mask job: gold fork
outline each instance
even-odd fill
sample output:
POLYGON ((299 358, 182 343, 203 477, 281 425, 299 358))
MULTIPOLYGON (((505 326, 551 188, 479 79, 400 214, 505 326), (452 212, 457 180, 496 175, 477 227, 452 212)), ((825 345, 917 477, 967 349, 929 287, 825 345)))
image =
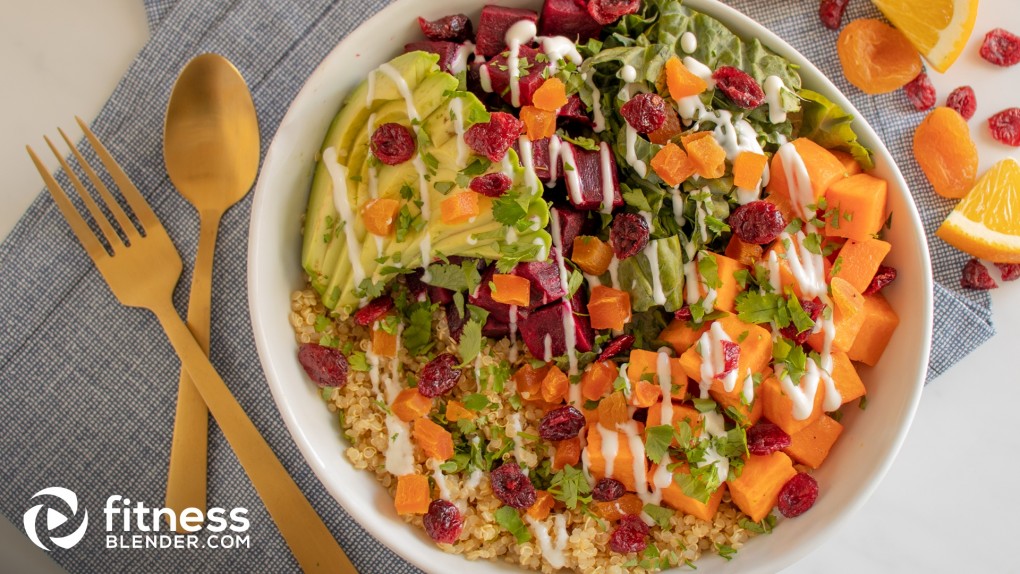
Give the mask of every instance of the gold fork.
POLYGON ((138 230, 63 130, 58 130, 116 222, 127 242, 123 240, 66 160, 49 138, 45 140, 80 196, 101 232, 101 238, 94 233, 30 146, 26 148, 62 214, 122 305, 147 309, 155 314, 189 374, 241 463, 303 571, 353 573, 357 572, 332 535, 218 374, 172 304, 171 297, 182 270, 181 258, 166 231, 147 203, 114 159, 82 120, 75 118, 140 224, 138 230))

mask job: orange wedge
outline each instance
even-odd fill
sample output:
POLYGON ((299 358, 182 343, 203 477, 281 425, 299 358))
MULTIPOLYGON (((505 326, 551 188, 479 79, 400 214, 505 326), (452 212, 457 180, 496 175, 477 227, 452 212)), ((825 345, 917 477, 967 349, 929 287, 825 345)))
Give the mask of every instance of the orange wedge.
POLYGON ((978 258, 1000 263, 1020 263, 1020 166, 1015 159, 1007 158, 994 165, 978 180, 974 187, 949 215, 937 231, 937 235, 949 244, 978 258))
POLYGON ((872 0, 873 4, 903 33, 926 59, 932 67, 940 72, 944 72, 954 63, 965 47, 974 27, 978 6, 978 0, 872 0))

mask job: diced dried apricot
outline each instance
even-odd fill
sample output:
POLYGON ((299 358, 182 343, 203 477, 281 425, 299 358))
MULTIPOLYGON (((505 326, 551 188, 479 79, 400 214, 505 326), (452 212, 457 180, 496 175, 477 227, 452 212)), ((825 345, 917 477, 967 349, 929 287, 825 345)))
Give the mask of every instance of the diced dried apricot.
POLYGON ((837 48, 844 74, 851 83, 868 94, 883 94, 899 89, 915 78, 922 70, 921 60, 917 50, 902 32, 876 19, 861 18, 853 21, 844 28, 838 39, 837 48))
POLYGON ((542 110, 550 112, 555 112, 567 103, 568 99, 566 93, 566 88, 564 84, 559 78, 552 77, 545 80, 539 88, 534 93, 532 97, 532 102, 534 106, 542 110))
POLYGON ((541 401, 541 383, 549 370, 549 366, 544 366, 538 369, 533 368, 530 363, 525 363, 512 377, 518 392, 523 400, 528 401, 541 401))
POLYGON ((432 497, 429 487, 428 477, 421 475, 404 475, 397 477, 397 485, 394 500, 396 511, 399 515, 416 514, 426 514, 432 497))
POLYGON ((679 58, 673 56, 665 63, 665 69, 667 86, 671 97, 676 101, 688 96, 697 95, 703 92, 707 89, 707 84, 703 79, 693 73, 683 64, 679 58))
POLYGON ((454 452, 452 436, 448 431, 428 418, 419 418, 413 423, 412 436, 413 440, 425 453, 427 457, 445 461, 452 457, 454 452))
POLYGON ((447 404, 446 411, 446 417, 448 421, 453 422, 461 420, 472 420, 476 417, 475 413, 468 409, 459 401, 450 400, 447 404))
POLYGON ((672 106, 666 106, 665 112, 666 118, 662 126, 647 135, 650 142, 660 145, 663 145, 669 142, 683 131, 683 127, 678 114, 672 106))
POLYGON ((395 335, 387 332, 378 326, 372 329, 372 352, 378 356, 391 358, 396 357, 397 349, 397 340, 395 335))
POLYGON ((928 114, 915 130, 913 142, 913 150, 915 158, 937 193, 947 198, 960 198, 965 196, 974 185, 977 176, 978 154, 976 146, 970 135, 968 124, 960 115, 950 108, 938 107, 928 114))
POLYGON ((555 133, 557 116, 555 112, 546 111, 533 106, 524 106, 520 111, 520 119, 524 122, 528 139, 534 141, 550 137, 555 133))
POLYGON ((601 400, 598 407, 598 414, 599 424, 608 429, 615 429, 617 424, 621 424, 630 420, 627 401, 622 391, 615 391, 606 398, 601 400))
POLYGON ((390 235, 393 231, 396 218, 400 208, 400 202, 394 199, 386 198, 380 198, 369 201, 362 209, 362 214, 363 222, 367 231, 375 235, 384 237, 390 235))
POLYGON ((647 408, 657 403, 662 396, 662 390, 658 385, 645 380, 641 380, 632 383, 629 404, 638 408, 647 408))
POLYGON ((440 208, 442 221, 445 224, 450 225, 465 222, 480 213, 480 194, 472 191, 464 191, 448 197, 442 201, 440 208))
POLYGON ((714 137, 700 137, 684 143, 690 159, 695 166, 696 172, 704 178, 710 179, 722 177, 725 171, 726 152, 719 144, 714 137))
POLYGON ((588 308, 592 329, 623 329, 624 325, 631 320, 631 305, 629 293, 609 287, 600 285, 592 288, 588 308))
POLYGON ((550 403, 557 403, 563 400, 566 395, 570 383, 566 374, 560 369, 553 364, 548 370, 540 385, 540 394, 543 401, 550 403))
POLYGON ((544 520, 549 514, 555 503, 555 499, 548 491, 542 490, 537 490, 535 503, 525 512, 527 516, 535 520, 544 520))
POLYGON ((688 157, 686 152, 674 143, 668 143, 658 151, 651 161, 652 169, 664 182, 671 186, 678 186, 695 173, 695 165, 688 157))
POLYGON ((495 287, 492 291, 492 297, 494 301, 501 303, 526 307, 530 304, 530 289, 531 283, 527 278, 508 274, 493 274, 493 283, 495 287))
POLYGON ((768 159, 765 155, 748 151, 741 151, 734 161, 733 167, 734 185, 741 188, 752 190, 758 187, 768 159))
POLYGON ((735 233, 729 242, 725 251, 725 255, 743 265, 751 266, 762 257, 763 251, 763 247, 760 245, 744 242, 735 233))
POLYGON ((621 498, 608 502, 593 502, 591 505, 593 512, 601 518, 609 522, 615 522, 626 515, 633 515, 640 514, 644 506, 643 502, 636 494, 630 493, 626 493, 621 498))
POLYGON ((594 236, 577 236, 574 241, 571 259, 580 269, 586 273, 597 276, 605 273, 608 269, 613 257, 612 247, 607 243, 594 236))
POLYGON ((584 399, 593 401, 601 399, 612 387, 613 383, 619 375, 619 371, 616 365, 611 361, 596 361, 591 364, 584 373, 581 380, 581 392, 584 399))
POLYGON ((557 471, 569 465, 577 465, 580 459, 581 449, 580 436, 565 440, 558 441, 555 446, 556 450, 552 463, 552 470, 557 471))
POLYGON ((432 405, 432 399, 420 394, 416 388, 409 388, 401 391, 394 400, 390 407, 392 413, 404 422, 408 422, 425 416, 430 412, 432 405))

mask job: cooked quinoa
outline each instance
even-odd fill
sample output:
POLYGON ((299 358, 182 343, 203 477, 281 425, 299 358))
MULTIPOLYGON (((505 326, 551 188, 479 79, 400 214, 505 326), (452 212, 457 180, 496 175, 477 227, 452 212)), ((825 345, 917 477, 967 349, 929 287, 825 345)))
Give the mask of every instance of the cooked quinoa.
MULTIPOLYGON (((648 546, 657 550, 660 558, 650 559, 647 554, 618 554, 607 548, 612 525, 577 507, 571 511, 558 501, 552 512, 563 517, 569 537, 564 549, 565 569, 589 573, 652 572, 668 566, 695 562, 704 552, 737 551, 756 533, 741 526, 748 518, 731 503, 727 492, 711 523, 678 511, 672 513, 666 528, 652 525, 648 546)), ((513 535, 496 522, 495 513, 502 505, 490 488, 487 472, 473 477, 466 470, 458 474, 442 474, 446 490, 444 497, 459 507, 464 525, 455 544, 439 544, 445 550, 473 560, 498 558, 546 573, 560 571, 543 560, 541 546, 533 535, 529 542, 518 543, 513 535)), ((322 389, 327 409, 339 415, 344 436, 351 445, 344 452, 354 467, 372 472, 393 497, 398 482, 385 468, 385 455, 389 440, 385 422, 386 414, 367 372, 351 369, 345 387, 322 389)), ((538 426, 544 410, 524 403, 517 412, 506 399, 514 393, 513 379, 507 379, 504 393, 484 392, 491 404, 481 413, 488 423, 477 427, 492 453, 505 449, 520 432, 524 438, 503 456, 504 460, 515 459, 531 470, 551 455, 538 437, 538 426), (492 435, 492 429, 507 429, 506 437, 492 435), (512 421, 519 412, 520 431, 512 421)), ((298 343, 318 343, 327 336, 331 344, 342 347, 349 342, 362 351, 369 350, 370 330, 344 317, 329 317, 317 294, 310 287, 292 294, 290 320, 298 343)), ((509 343, 506 338, 494 343, 485 337, 478 371, 482 372, 509 359, 509 343)), ((389 371, 396 359, 401 373, 416 373, 424 366, 426 357, 413 357, 401 346, 397 359, 381 358, 381 370, 389 371)), ((450 337, 441 311, 433 319, 436 353, 456 352, 458 346, 450 337)), ((480 390, 475 370, 466 369, 457 386, 446 398, 459 400, 480 390)), ((434 477, 438 473, 420 448, 414 447, 414 473, 434 477)), ((514 370, 533 358, 525 352, 510 367, 514 370)), ((404 516, 405 521, 422 528, 421 515, 404 516)), ((549 527, 555 519, 553 513, 539 524, 549 527)), ((441 489, 433 484, 434 495, 441 489)))

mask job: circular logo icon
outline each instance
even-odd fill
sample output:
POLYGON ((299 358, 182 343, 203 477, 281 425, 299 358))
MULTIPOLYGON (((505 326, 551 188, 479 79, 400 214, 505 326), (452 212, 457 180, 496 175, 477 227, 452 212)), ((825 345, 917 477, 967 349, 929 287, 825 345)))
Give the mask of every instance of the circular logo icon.
POLYGON ((31 500, 41 499, 39 504, 34 505, 25 512, 23 519, 26 534, 35 545, 47 551, 52 550, 40 539, 39 526, 41 512, 45 511, 44 537, 53 544, 61 548, 68 549, 79 543, 86 532, 88 521, 87 509, 82 508, 80 519, 78 515, 78 499, 75 493, 63 487, 50 487, 39 491, 32 496, 31 500), (68 534, 63 534, 77 522, 81 523, 68 534), (62 531, 60 536, 50 536, 56 531, 62 531))

